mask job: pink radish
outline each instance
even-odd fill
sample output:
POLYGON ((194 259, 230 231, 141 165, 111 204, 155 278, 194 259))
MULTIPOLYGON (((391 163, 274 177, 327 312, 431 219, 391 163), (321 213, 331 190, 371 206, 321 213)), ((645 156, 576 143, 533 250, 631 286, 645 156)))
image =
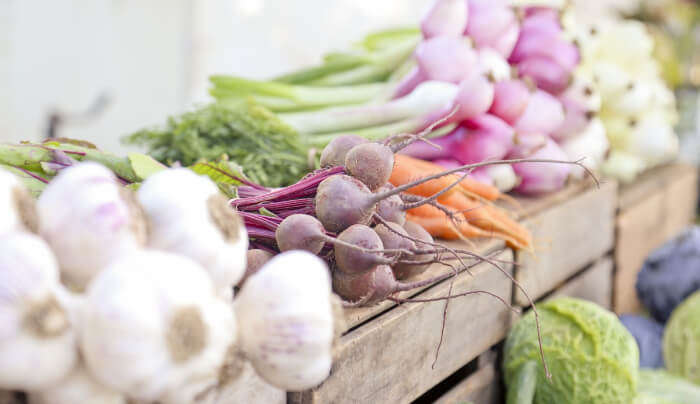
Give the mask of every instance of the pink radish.
POLYGON ((496 83, 495 88, 494 100, 488 112, 502 119, 509 124, 514 124, 523 113, 527 106, 531 95, 531 91, 525 83, 517 79, 513 79, 496 83))
POLYGON ((533 134, 550 134, 560 127, 564 121, 564 111, 562 105, 556 98, 544 91, 540 90, 536 90, 532 95, 524 112, 514 124, 514 128, 518 134, 526 135, 533 134))
MULTIPOLYGON (((514 188, 516 192, 526 195, 538 195, 562 189, 571 171, 571 166, 563 164, 527 163, 515 163, 512 167, 522 182, 514 188)), ((541 159, 566 160, 567 156, 555 142, 549 138, 545 138, 544 142, 544 146, 537 149, 529 155, 523 155, 511 154, 510 158, 524 158, 541 159)))
POLYGON ((430 38, 442 35, 460 37, 466 28, 468 16, 468 8, 465 0, 435 0, 430 8, 421 21, 421 28, 424 38, 430 38))

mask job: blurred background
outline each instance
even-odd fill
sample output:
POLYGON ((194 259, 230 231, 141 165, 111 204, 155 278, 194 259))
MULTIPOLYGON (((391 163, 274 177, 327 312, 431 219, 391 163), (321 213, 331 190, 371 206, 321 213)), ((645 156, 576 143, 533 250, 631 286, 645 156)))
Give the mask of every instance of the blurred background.
MULTIPOLYGON (((206 101, 209 74, 227 73, 256 78, 263 78, 318 62, 324 52, 345 47, 368 32, 381 28, 415 24, 431 0, 0 0, 0 141, 38 140, 49 134, 86 139, 105 149, 116 152, 125 150, 119 141, 120 137, 143 127, 162 123, 165 117, 206 101)), ((643 18, 655 24, 663 35, 662 55, 679 92, 681 106, 693 112, 682 121, 680 129, 695 127, 697 105, 695 88, 700 81, 700 69, 689 54, 695 49, 697 35, 695 25, 697 4, 689 1, 650 0, 578 0, 576 6, 592 19, 603 13, 621 12, 643 18), (677 52, 685 52, 691 66, 676 67, 677 52)))

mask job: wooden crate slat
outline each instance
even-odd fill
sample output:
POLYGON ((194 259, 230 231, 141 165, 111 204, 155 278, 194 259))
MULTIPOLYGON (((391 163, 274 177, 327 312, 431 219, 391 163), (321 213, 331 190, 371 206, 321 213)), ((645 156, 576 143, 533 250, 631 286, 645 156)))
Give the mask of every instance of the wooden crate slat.
POLYGON ((286 404, 286 392, 270 385, 261 379, 255 372, 251 364, 247 361, 240 376, 233 382, 225 386, 217 398, 216 404, 242 403, 286 404))
MULTIPOLYGON (((439 339, 443 315, 444 302, 418 303, 405 303, 372 321, 362 325, 341 338, 340 342, 334 351, 334 362, 331 374, 322 385, 310 391, 288 395, 289 401, 295 403, 409 403, 503 338, 506 334, 510 319, 510 310, 492 297, 485 295, 472 295, 454 299, 450 302, 443 342, 435 368, 431 369, 439 339)), ((487 264, 481 264, 472 270, 472 275, 464 273, 455 278, 453 293, 479 289, 489 291, 508 301, 512 293, 511 284, 505 276, 487 264)), ((449 280, 432 287, 417 297, 424 298, 446 296, 449 286, 449 280)), ((497 259, 512 260, 513 256, 509 249, 497 255, 497 259)), ((511 265, 506 265, 507 270, 512 270, 511 265)))
MULTIPOLYGON (((346 329, 351 329, 378 315, 396 307, 396 303, 387 300, 374 306, 368 307, 351 308, 344 311, 345 315, 346 329)), ((498 250, 505 248, 505 242, 495 239, 489 239, 487 240, 478 240, 474 242, 474 245, 470 245, 463 241, 451 241, 439 240, 437 241, 449 247, 469 250, 484 256, 491 254, 498 250)), ((450 269, 442 265, 433 265, 424 272, 419 279, 426 279, 432 277, 441 275, 450 271, 450 269)), ((398 297, 405 298, 413 296, 428 288, 424 287, 399 294, 398 297)))
POLYGON ((615 275, 614 284, 614 308, 617 313, 632 313, 638 311, 641 307, 636 295, 635 284, 637 275, 646 257, 655 249, 676 235, 694 220, 697 200, 697 170, 691 166, 683 165, 674 165, 657 169, 645 174, 641 183, 628 186, 622 190, 620 198, 625 200, 616 219, 615 275))
POLYGON ((502 402, 503 396, 501 389, 499 367, 495 355, 490 355, 488 350, 485 354, 479 357, 480 364, 478 369, 436 400, 434 404, 459 404, 467 402, 475 404, 496 404, 502 402), (482 356, 487 356, 488 360, 482 361, 482 356))
POLYGON ((611 256, 607 256, 602 258, 581 273, 577 275, 555 291, 551 296, 567 296, 580 298, 594 302, 608 309, 612 309, 612 287, 613 261, 611 256))
MULTIPOLYGON (((517 259, 516 278, 522 285, 530 296, 534 300, 553 290, 559 284, 614 248, 614 217, 617 204, 617 184, 611 181, 601 184, 600 188, 588 187, 569 198, 540 211, 534 216, 526 220, 526 226, 532 230, 536 249, 535 255, 525 252, 518 252, 517 259)), ((523 293, 518 290, 515 294, 515 302, 519 305, 526 306, 528 301, 523 293)))

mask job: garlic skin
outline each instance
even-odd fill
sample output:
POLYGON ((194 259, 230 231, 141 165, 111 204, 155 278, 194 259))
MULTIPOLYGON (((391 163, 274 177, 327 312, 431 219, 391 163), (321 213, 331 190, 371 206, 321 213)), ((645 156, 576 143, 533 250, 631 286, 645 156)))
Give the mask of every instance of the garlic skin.
POLYGON ((297 391, 313 387, 321 383, 329 374, 332 360, 331 351, 334 329, 334 324, 331 301, 331 281, 328 268, 321 259, 305 251, 289 251, 274 257, 246 281, 235 300, 235 310, 239 325, 239 339, 241 348, 259 375, 266 381, 274 386, 291 391, 297 391))
POLYGON ((96 273, 119 257, 142 246, 145 242, 146 232, 145 223, 137 206, 130 201, 130 192, 119 185, 114 174, 104 167, 94 162, 85 162, 65 169, 48 185, 38 200, 39 232, 52 248, 60 265, 62 281, 73 290, 82 291, 96 273))
POLYGON ((57 384, 44 390, 29 392, 28 399, 28 404, 74 404, 79 403, 102 404, 127 404, 128 402, 124 395, 113 391, 98 383, 90 376, 82 365, 78 365, 68 376, 57 384))
POLYGON ((47 244, 38 237, 27 233, 15 233, 0 237, 0 388, 5 389, 31 390, 44 388, 56 383, 67 375, 74 366, 77 359, 77 347, 67 312, 59 302, 56 295, 61 288, 56 261, 47 244))
POLYGON ((162 171, 151 176, 143 183, 138 192, 138 199, 145 211, 150 222, 149 246, 156 249, 163 250, 187 256, 202 265, 210 274, 219 293, 227 299, 231 298, 233 286, 242 278, 246 267, 246 252, 248 248, 248 239, 246 230, 240 218, 229 205, 214 183, 206 177, 197 175, 189 169, 177 168, 162 171))
POLYGON ((88 369, 100 383, 137 400, 156 401, 182 386, 198 383, 203 387, 216 384, 228 349, 235 341, 236 329, 232 305, 217 297, 211 280, 204 269, 188 258, 160 251, 144 250, 133 252, 104 269, 93 281, 88 288, 82 314, 80 339, 82 352, 88 369))
POLYGON ((0 235, 22 230, 36 231, 36 214, 35 201, 28 192, 15 175, 0 168, 0 235))

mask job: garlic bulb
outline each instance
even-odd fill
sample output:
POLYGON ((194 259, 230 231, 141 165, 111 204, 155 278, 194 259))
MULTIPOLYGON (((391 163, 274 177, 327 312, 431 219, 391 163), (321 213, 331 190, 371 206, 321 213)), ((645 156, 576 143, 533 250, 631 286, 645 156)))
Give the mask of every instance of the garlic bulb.
POLYGON ((182 168, 162 171, 149 177, 142 185, 138 192, 138 199, 145 210, 150 221, 150 247, 184 255, 198 262, 209 272, 219 292, 225 297, 230 298, 233 286, 241 279, 245 271, 248 240, 245 227, 239 217, 228 204, 226 199, 212 181, 187 169, 182 168))
POLYGON ((14 233, 0 237, 0 388, 9 389, 39 389, 52 385, 66 376, 74 366, 77 356, 75 337, 71 327, 67 313, 58 300, 56 294, 62 287, 59 282, 58 268, 54 257, 45 242, 36 236, 25 233, 14 233))
POLYGON ((328 376, 331 365, 331 348, 334 330, 331 297, 331 282, 328 269, 323 261, 314 255, 303 251, 290 251, 276 256, 248 279, 237 296, 235 302, 236 315, 239 322, 239 334, 240 346, 260 376, 269 383, 279 388, 296 391, 316 386, 328 376))
POLYGON ((85 305, 82 312, 81 347, 87 367, 97 380, 106 386, 141 401, 154 401, 185 385, 198 383, 203 387, 217 384, 219 372, 225 360, 227 350, 234 343, 236 330, 232 306, 216 296, 212 282, 205 271, 196 263, 185 257, 159 251, 143 250, 131 253, 100 272, 87 289, 85 305))
POLYGON ((141 246, 145 241, 146 229, 142 214, 129 190, 123 188, 118 184, 117 179, 107 168, 92 162, 85 162, 65 169, 48 185, 38 200, 39 231, 55 252, 61 271, 62 281, 72 289, 82 291, 94 275, 117 258, 141 246))
POLYGON ((35 204, 34 200, 26 189, 20 182, 17 177, 9 172, 0 169, 0 235, 19 230, 23 230, 36 231, 37 221, 35 204))
POLYGON ((127 404, 127 400, 125 396, 110 390, 94 380, 88 373, 82 365, 78 365, 68 376, 57 384, 44 390, 39 391, 29 392, 28 399, 28 404, 74 404, 79 403, 102 404, 127 404))

